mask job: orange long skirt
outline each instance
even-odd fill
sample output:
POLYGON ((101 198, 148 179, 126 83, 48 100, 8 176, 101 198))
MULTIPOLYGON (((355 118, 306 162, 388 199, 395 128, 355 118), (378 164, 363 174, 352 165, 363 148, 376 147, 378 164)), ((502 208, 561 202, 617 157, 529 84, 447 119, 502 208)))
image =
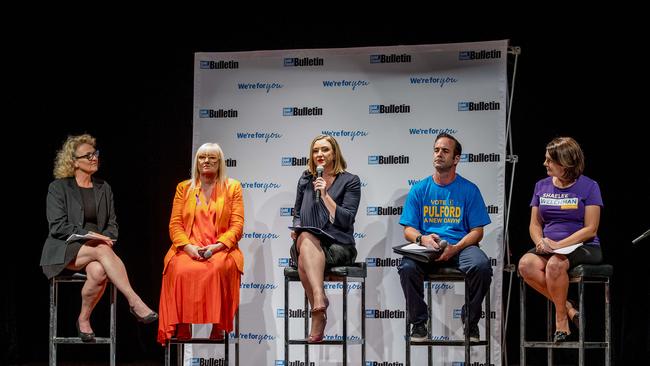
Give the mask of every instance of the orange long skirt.
POLYGON ((224 250, 215 253, 210 259, 203 261, 192 260, 185 252, 180 251, 170 261, 166 271, 163 275, 159 309, 159 325, 157 341, 163 345, 174 335, 177 323, 205 324, 210 323, 217 325, 218 329, 230 332, 233 328, 233 319, 239 304, 239 298, 241 275, 234 261, 224 250))

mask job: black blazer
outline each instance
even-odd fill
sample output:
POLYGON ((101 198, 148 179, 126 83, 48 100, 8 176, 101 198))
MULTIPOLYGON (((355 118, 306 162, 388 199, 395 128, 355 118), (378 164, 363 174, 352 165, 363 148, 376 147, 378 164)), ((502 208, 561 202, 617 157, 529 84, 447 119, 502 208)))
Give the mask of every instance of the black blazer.
POLYGON ((337 243, 344 244, 355 244, 354 235, 354 223, 360 200, 361 192, 361 186, 359 176, 346 172, 340 173, 331 186, 327 188, 328 193, 337 205, 333 224, 329 220, 329 212, 322 201, 315 202, 315 194, 312 182, 314 178, 307 169, 299 179, 294 209, 293 226, 313 226, 321 229, 335 238, 337 243))
MULTIPOLYGON (((64 262, 67 243, 66 239, 72 234, 86 235, 89 231, 84 228, 84 210, 81 192, 75 181, 74 177, 54 180, 50 185, 48 189, 46 213, 49 225, 49 233, 43 248, 40 265, 47 265, 60 264, 64 262)), ((97 212, 97 223, 100 233, 114 239, 118 239, 118 227, 115 214, 112 190, 109 184, 100 179, 92 178, 97 212)))

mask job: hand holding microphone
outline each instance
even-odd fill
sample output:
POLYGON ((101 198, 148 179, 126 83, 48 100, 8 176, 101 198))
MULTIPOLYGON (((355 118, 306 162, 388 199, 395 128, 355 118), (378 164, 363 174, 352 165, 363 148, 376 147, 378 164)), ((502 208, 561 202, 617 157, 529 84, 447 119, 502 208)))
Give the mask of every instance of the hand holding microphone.
MULTIPOLYGON (((316 169, 317 174, 317 178, 322 178, 323 173, 324 171, 324 167, 323 165, 319 165, 316 169)), ((321 196, 321 191, 317 189, 315 195, 316 193, 316 201, 319 201, 321 196)))

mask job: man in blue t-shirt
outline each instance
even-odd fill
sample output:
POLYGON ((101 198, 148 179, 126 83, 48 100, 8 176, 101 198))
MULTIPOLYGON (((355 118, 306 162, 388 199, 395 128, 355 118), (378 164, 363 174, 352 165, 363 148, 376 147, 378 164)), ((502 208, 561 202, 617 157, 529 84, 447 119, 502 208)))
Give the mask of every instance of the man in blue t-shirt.
MULTIPOLYGON (((406 240, 433 249, 440 249, 439 244, 443 239, 448 242, 439 258, 432 263, 423 263, 404 257, 398 269, 402 288, 406 299, 408 318, 412 325, 410 341, 422 341, 427 339, 427 327, 428 313, 423 288, 424 274, 443 266, 458 268, 466 274, 470 298, 469 309, 469 336, 471 341, 479 341, 478 322, 481 316, 481 304, 491 282, 492 271, 489 259, 478 245, 483 236, 483 227, 491 222, 488 215, 484 201, 477 186, 455 172, 462 150, 461 144, 452 136, 446 133, 441 133, 435 138, 433 159, 434 173, 413 186, 408 195, 400 220, 406 240)), ((463 323, 467 318, 468 310, 463 306, 462 313, 463 323)))

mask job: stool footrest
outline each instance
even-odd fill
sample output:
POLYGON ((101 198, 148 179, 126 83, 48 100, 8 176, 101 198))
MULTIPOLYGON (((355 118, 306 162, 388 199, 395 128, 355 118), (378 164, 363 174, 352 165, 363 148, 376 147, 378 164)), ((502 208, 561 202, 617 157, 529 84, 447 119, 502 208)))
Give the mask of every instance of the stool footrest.
POLYGON ((111 344, 111 338, 105 337, 95 337, 93 342, 83 342, 80 337, 56 337, 51 341, 55 344, 111 344))
MULTIPOLYGON (((186 340, 180 340, 175 338, 171 338, 168 342, 170 344, 225 344, 226 340, 224 339, 218 340, 206 338, 194 338, 186 340)), ((229 338, 227 343, 232 344, 239 343, 239 338, 229 338)))
POLYGON ((365 343, 362 339, 353 340, 349 340, 346 342, 342 340, 323 340, 322 342, 314 343, 310 343, 305 339, 293 339, 286 342, 290 345, 305 345, 307 344, 311 346, 326 345, 343 345, 347 343, 349 345, 361 345, 365 343))
MULTIPOLYGON (((465 346, 465 341, 461 340, 426 340, 424 341, 411 341, 409 345, 413 346, 465 346)), ((477 341, 479 342, 470 341, 470 346, 484 346, 489 343, 486 341, 477 341)))
MULTIPOLYGON (((580 348, 580 343, 576 341, 568 342, 541 342, 528 341, 524 343, 524 347, 527 348, 580 348)), ((584 348, 607 348, 607 342, 584 342, 584 348)))

